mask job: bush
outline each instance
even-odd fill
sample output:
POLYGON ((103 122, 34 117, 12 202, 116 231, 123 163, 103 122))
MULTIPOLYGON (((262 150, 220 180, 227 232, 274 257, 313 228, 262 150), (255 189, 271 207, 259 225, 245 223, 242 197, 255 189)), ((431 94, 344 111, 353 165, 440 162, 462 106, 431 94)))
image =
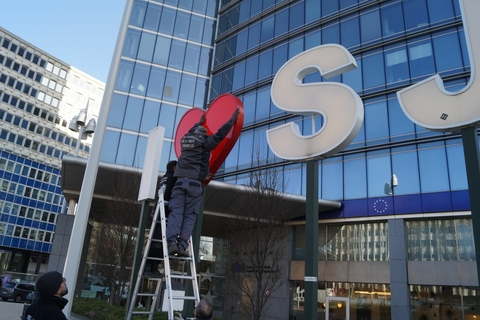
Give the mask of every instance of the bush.
MULTIPOLYGON (((92 320, 116 320, 125 318, 126 311, 125 306, 119 306, 121 307, 111 305, 104 300, 99 299, 83 298, 76 298, 73 300, 72 311, 74 313, 86 317, 92 320)), ((167 320, 168 316, 166 312, 155 312, 153 319, 156 320, 167 320)), ((131 319, 137 320, 148 319, 148 315, 134 315, 131 319)))

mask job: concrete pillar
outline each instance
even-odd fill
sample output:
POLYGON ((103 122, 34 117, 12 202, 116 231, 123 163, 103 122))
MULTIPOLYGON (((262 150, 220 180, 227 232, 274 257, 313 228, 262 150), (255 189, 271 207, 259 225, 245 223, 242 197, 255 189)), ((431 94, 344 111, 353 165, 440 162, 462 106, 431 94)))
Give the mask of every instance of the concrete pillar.
POLYGON ((391 304, 392 320, 410 320, 410 292, 408 282, 408 269, 407 260, 408 256, 407 249, 407 239, 405 229, 405 221, 402 219, 388 219, 389 241, 390 263, 390 277, 391 299, 391 304))

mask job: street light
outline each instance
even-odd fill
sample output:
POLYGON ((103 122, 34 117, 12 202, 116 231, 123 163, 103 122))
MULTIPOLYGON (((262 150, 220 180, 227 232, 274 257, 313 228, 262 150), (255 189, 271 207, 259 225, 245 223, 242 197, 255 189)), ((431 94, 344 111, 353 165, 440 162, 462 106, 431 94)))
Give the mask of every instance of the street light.
MULTIPOLYGON (((95 130, 96 126, 96 120, 92 117, 85 126, 87 115, 90 99, 87 101, 87 105, 85 109, 80 110, 79 114, 71 119, 69 126, 69 130, 79 133, 74 154, 74 156, 78 156, 79 148, 80 148, 81 140, 86 140, 89 134, 93 134, 95 130)), ((68 210, 67 214, 73 215, 75 210, 76 202, 74 199, 71 199, 69 203, 68 210)))
POLYGON ((86 121, 89 104, 89 100, 88 99, 86 108, 81 110, 77 116, 74 116, 70 122, 69 127, 70 131, 79 132, 79 136, 78 137, 75 151, 73 156, 78 156, 79 148, 82 140, 86 140, 88 135, 89 134, 93 134, 95 130, 96 126, 96 120, 92 117, 85 126, 86 121))

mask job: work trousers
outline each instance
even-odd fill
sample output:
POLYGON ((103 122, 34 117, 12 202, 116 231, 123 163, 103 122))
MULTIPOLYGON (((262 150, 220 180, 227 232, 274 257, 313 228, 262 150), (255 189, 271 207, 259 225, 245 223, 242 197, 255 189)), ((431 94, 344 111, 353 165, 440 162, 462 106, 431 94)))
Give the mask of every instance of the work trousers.
POLYGON ((202 182, 198 180, 187 178, 178 178, 178 179, 173 189, 169 203, 170 207, 170 213, 167 226, 166 235, 168 243, 171 244, 177 241, 178 245, 186 249, 194 227, 199 210, 204 188, 202 182))

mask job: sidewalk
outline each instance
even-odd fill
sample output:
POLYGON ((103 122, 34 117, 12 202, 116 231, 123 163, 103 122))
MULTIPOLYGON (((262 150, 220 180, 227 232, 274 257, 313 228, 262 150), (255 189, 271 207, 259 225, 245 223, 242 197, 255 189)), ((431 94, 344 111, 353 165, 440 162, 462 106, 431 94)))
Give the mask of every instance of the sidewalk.
MULTIPOLYGON (((24 304, 25 303, 17 303, 9 301, 8 302, 2 301, 0 299, 0 320, 20 320, 23 312, 24 304)), ((87 320, 89 319, 72 313, 70 319, 71 320, 87 320)))

